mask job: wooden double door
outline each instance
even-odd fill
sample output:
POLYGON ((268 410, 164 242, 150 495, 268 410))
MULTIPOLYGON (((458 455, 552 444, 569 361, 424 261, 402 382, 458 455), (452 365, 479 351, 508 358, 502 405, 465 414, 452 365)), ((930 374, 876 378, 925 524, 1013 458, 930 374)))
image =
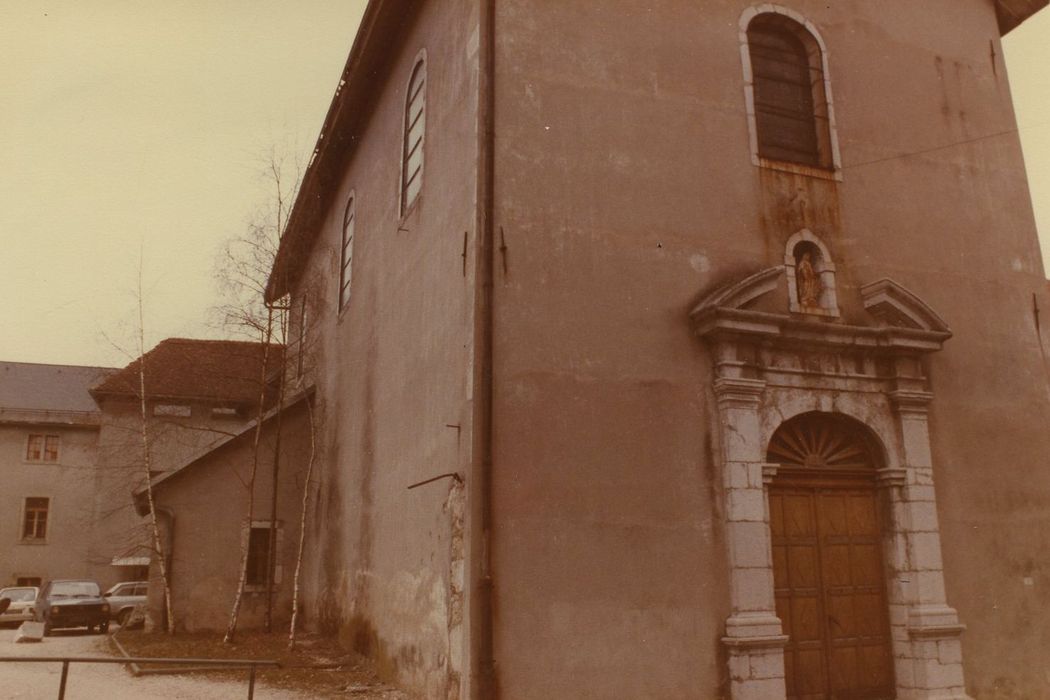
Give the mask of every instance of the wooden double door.
POLYGON ((789 640, 785 653, 787 698, 801 700, 881 699, 895 697, 893 665, 878 503, 873 473, 836 474, 823 470, 782 468, 770 487, 769 498, 776 608, 789 640))

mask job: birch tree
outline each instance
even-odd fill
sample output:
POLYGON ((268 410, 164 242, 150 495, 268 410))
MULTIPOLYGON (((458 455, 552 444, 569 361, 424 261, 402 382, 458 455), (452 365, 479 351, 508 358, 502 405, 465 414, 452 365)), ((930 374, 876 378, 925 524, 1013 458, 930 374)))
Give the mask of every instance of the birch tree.
POLYGON ((146 383, 147 371, 145 350, 144 305, 142 283, 142 261, 140 253, 138 280, 138 343, 139 359, 138 370, 141 448, 142 466, 149 513, 149 521, 154 554, 159 568, 164 589, 164 599, 166 616, 165 627, 168 634, 175 634, 175 620, 172 603, 171 585, 166 553, 162 543, 153 488, 150 428, 146 383))

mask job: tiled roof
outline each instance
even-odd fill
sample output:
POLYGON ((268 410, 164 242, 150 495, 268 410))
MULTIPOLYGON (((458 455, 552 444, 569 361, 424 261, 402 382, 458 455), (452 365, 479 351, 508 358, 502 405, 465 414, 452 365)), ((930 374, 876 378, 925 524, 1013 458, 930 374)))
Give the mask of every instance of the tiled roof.
MULTIPOLYGON (((213 401, 227 403, 253 403, 258 401, 260 374, 264 345, 254 342, 169 338, 161 342, 143 356, 95 386, 90 392, 98 399, 108 396, 139 396, 139 363, 145 360, 145 383, 147 396, 157 398, 213 401)), ((281 346, 271 346, 268 366, 275 369, 281 346)))
POLYGON ((118 370, 114 368, 11 362, 0 362, 0 409, 12 409, 42 411, 97 411, 98 407, 89 393, 89 388, 118 370))

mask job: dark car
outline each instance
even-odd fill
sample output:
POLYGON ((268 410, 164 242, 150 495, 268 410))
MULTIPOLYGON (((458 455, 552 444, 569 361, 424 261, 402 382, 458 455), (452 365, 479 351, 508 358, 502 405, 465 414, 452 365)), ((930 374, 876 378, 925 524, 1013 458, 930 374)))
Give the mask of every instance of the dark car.
POLYGON ((108 631, 110 612, 110 604, 101 596, 100 587, 95 581, 84 579, 51 581, 40 590, 33 607, 34 621, 43 622, 45 637, 54 629, 64 628, 87 627, 89 632, 97 630, 101 633, 108 631))

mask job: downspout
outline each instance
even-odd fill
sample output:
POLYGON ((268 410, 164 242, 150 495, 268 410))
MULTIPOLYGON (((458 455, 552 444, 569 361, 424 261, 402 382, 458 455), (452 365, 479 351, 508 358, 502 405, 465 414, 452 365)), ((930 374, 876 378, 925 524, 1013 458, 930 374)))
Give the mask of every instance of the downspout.
POLYGON ((495 0, 479 0, 479 69, 477 135, 478 141, 476 229, 474 296, 474 379, 472 449, 469 510, 470 514, 470 651, 470 700, 493 700, 498 697, 493 646, 493 575, 491 551, 494 408, 493 356, 494 336, 494 169, 494 130, 495 0))

